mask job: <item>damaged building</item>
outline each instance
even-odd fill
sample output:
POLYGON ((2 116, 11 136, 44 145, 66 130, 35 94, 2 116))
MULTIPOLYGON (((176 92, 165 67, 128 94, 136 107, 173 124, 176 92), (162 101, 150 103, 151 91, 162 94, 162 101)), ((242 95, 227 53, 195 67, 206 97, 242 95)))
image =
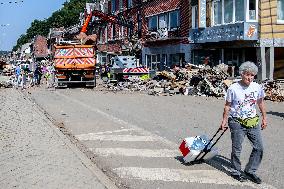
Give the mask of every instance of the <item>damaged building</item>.
POLYGON ((284 16, 284 0, 272 0, 268 1, 262 0, 190 0, 186 1, 178 0, 171 0, 167 1, 157 0, 101 0, 91 4, 87 4, 85 15, 90 15, 87 34, 96 34, 97 63, 102 64, 106 64, 110 63, 112 58, 117 55, 127 55, 136 56, 140 64, 152 70, 160 71, 167 70, 175 65, 183 66, 189 62, 196 65, 207 64, 212 68, 215 66, 223 63, 229 66, 230 76, 238 76, 238 68, 243 61, 250 61, 255 62, 259 67, 260 72, 257 78, 260 80, 284 78, 284 16))
POLYGON ((205 58, 208 57, 210 66, 214 66, 221 63, 224 63, 232 67, 234 72, 231 74, 237 76, 239 65, 245 61, 250 61, 254 62, 259 66, 260 70, 258 77, 259 80, 274 79, 283 78, 284 74, 284 36, 283 32, 284 28, 284 19, 283 15, 284 9, 284 0, 261 1, 255 0, 215 0, 211 1, 205 0, 191 0, 191 29, 189 33, 189 38, 192 45, 192 63, 196 64, 200 64, 204 63, 205 58))

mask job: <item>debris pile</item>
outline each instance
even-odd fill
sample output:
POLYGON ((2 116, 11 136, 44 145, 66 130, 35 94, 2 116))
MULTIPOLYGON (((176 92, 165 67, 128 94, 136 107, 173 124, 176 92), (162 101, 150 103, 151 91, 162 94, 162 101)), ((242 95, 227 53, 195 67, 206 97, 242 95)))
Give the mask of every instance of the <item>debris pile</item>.
POLYGON ((273 81, 267 81, 263 83, 263 84, 265 91, 266 95, 265 99, 273 101, 282 102, 284 102, 284 80, 275 80, 273 81))
POLYGON ((179 94, 188 95, 194 95, 213 96, 220 97, 224 95, 228 87, 231 83, 229 79, 227 81, 228 75, 224 70, 218 67, 212 68, 196 68, 188 67, 181 69, 174 69, 171 72, 167 71, 158 72, 154 78, 150 79, 143 79, 138 76, 133 76, 129 77, 125 82, 111 83, 105 85, 106 88, 113 91, 144 91, 151 95, 163 95, 163 96, 179 94))
POLYGON ((9 88, 13 87, 13 78, 14 80, 13 76, 1 76, 0 74, 0 88, 9 88))
MULTIPOLYGON (((147 78, 146 79, 140 76, 131 76, 123 82, 113 83, 107 83, 104 87, 112 91, 143 91, 149 95, 162 96, 171 96, 176 94, 189 95, 202 96, 206 96, 223 97, 231 84, 240 80, 230 78, 229 73, 228 66, 224 64, 221 64, 213 68, 207 67, 198 67, 194 65, 190 65, 189 67, 181 69, 174 69, 170 71, 166 71, 158 72, 155 77, 151 79, 147 78)), ((276 80, 274 81, 266 81, 262 83, 266 94, 266 100, 268 100, 280 102, 284 102, 284 80, 276 80)))

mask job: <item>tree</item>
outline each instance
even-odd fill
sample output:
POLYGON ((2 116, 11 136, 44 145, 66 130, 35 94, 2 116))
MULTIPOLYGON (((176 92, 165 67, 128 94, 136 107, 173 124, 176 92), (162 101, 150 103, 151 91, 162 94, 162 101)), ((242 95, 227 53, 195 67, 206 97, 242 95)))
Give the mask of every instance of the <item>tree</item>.
POLYGON ((27 29, 26 34, 21 35, 17 42, 16 46, 13 47, 13 51, 17 50, 19 47, 28 42, 29 42, 37 35, 47 36, 50 28, 67 27, 69 27, 78 23, 79 21, 79 17, 80 13, 84 11, 85 3, 88 2, 94 2, 91 0, 70 0, 69 2, 65 2, 63 7, 59 10, 54 12, 50 17, 44 20, 34 20, 31 24, 31 26, 27 29))

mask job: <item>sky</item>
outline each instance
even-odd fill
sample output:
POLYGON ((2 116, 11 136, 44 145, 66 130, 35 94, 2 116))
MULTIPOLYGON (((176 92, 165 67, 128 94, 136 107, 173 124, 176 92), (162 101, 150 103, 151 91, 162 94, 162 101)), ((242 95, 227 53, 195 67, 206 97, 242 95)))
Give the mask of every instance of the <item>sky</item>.
POLYGON ((50 17, 53 12, 62 8, 63 6, 62 4, 68 0, 0 0, 0 50, 8 51, 12 50, 13 46, 15 46, 17 41, 21 34, 25 34, 27 29, 29 28, 33 20, 37 19, 39 20, 43 20, 50 17))

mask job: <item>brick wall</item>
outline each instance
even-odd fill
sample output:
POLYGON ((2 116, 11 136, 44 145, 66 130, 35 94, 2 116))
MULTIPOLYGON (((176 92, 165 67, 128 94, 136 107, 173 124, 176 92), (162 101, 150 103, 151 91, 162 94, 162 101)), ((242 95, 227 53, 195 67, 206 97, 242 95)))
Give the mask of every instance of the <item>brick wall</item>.
MULTIPOLYGON (((184 39, 176 40, 167 40, 166 42, 162 41, 156 41, 153 45, 157 46, 167 44, 167 45, 171 44, 175 45, 181 43, 186 44, 188 43, 187 36, 188 38, 189 29, 191 21, 191 10, 189 5, 190 1, 180 0, 151 0, 147 2, 149 3, 145 3, 141 10, 142 22, 142 41, 145 41, 145 36, 148 31, 148 24, 147 17, 153 15, 157 15, 161 13, 172 11, 178 9, 180 10, 180 24, 179 37, 184 39)), ((138 11, 140 7, 134 6, 137 5, 137 0, 133 0, 134 7, 130 9, 126 10, 127 4, 127 0, 124 0, 124 17, 127 19, 132 19, 134 24, 134 31, 133 33, 137 35, 138 30, 137 15, 138 11)), ((101 51, 105 50, 113 52, 117 52, 121 51, 119 45, 129 42, 126 40, 117 40, 113 41, 107 45, 102 45, 98 45, 98 50, 101 51), (106 46, 109 48, 104 47, 106 46)), ((107 36, 108 40, 113 40, 111 39, 112 27, 109 23, 107 27, 108 32, 107 36)), ((116 33, 115 38, 119 38, 118 33, 119 35, 119 25, 115 25, 115 29, 116 33)), ((126 27, 125 26, 123 33, 125 37, 129 35, 126 27)), ((111 0, 108 5, 109 10, 111 7, 111 0)), ((105 39, 105 34, 103 31, 103 39, 105 39)), ((116 0, 117 6, 120 1, 116 0)), ((151 44, 145 45, 147 46, 152 45, 151 44)))
POLYGON ((33 49, 34 56, 35 58, 46 57, 48 56, 47 39, 45 37, 41 36, 36 36, 34 40, 33 49))

